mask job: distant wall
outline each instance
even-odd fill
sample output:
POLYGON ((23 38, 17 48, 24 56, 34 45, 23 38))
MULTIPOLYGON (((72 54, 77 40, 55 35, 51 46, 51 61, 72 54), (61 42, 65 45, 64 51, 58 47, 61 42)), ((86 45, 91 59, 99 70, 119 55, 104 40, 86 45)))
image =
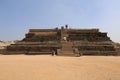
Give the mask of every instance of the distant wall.
POLYGON ((116 48, 117 54, 119 57, 120 55, 120 48, 116 48))
POLYGON ((4 54, 5 50, 6 49, 0 49, 0 54, 4 54))

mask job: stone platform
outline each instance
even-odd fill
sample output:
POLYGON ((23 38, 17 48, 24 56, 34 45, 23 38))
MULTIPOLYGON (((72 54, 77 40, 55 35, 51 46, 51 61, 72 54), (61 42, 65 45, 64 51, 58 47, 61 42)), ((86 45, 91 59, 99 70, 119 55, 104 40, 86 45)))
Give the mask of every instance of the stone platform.
POLYGON ((25 39, 24 37, 23 40, 20 41, 15 44, 13 44, 7 47, 6 50, 6 54, 10 54, 15 53, 15 54, 19 53, 28 54, 54 54, 62 56, 68 55, 66 56, 73 56, 90 55, 116 55, 117 53, 114 47, 114 45, 112 45, 112 40, 108 37, 106 32, 100 32, 99 29, 70 29, 62 27, 61 29, 55 28, 57 29, 30 29, 29 32, 25 35, 25 39))

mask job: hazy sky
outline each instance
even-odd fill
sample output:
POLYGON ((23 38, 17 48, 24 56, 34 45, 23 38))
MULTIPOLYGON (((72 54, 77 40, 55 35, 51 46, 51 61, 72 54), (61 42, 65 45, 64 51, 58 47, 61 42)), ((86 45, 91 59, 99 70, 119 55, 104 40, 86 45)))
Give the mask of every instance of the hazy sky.
POLYGON ((13 40, 20 40, 24 38, 25 33, 27 33, 29 28, 39 28, 37 29, 44 28, 53 28, 62 26, 66 24, 67 24, 72 28, 98 28, 103 32, 108 32, 108 35, 113 41, 120 42, 120 36, 119 38, 120 31, 119 33, 120 27, 120 0, 0 0, 0 40, 6 40, 4 41, 13 40))

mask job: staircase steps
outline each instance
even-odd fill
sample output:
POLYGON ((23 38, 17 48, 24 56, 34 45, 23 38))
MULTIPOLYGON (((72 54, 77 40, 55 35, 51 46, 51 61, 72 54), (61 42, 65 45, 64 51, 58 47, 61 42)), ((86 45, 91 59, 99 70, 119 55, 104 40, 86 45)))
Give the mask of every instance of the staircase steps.
POLYGON ((58 54, 60 56, 75 56, 73 52, 72 43, 73 42, 63 42, 62 44, 62 48, 58 54))

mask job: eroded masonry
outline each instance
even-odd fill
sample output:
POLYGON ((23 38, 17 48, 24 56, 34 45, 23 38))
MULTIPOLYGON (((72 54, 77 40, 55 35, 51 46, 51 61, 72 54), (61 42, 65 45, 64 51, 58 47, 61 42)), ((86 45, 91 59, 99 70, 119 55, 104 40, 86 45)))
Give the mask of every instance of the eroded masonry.
POLYGON ((67 24, 64 29, 64 27, 61 27, 61 29, 55 28, 57 29, 30 29, 28 33, 26 34, 24 39, 16 43, 11 45, 6 48, 6 53, 4 54, 18 54, 22 53, 27 54, 45 54, 62 55, 76 56, 85 55, 115 55, 117 54, 113 45, 112 46, 112 41, 107 35, 107 33, 100 32, 99 29, 68 29, 68 28, 67 24))

